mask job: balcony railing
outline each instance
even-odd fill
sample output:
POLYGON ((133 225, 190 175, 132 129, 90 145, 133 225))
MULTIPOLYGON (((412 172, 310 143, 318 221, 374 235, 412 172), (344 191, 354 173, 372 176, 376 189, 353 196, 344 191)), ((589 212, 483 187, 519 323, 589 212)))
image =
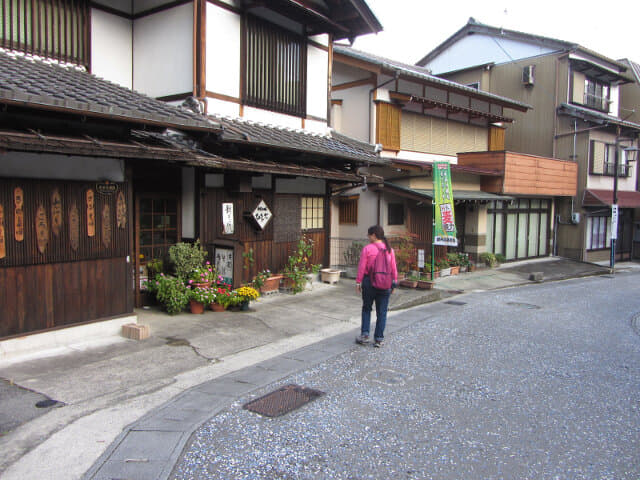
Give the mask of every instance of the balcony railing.
MULTIPOLYGON (((618 164, 618 177, 629 177, 630 175, 631 166, 626 164, 618 164)), ((614 176, 615 164, 610 162, 604 164, 603 173, 605 175, 614 176)))
POLYGON ((596 95, 585 93, 584 96, 584 105, 588 107, 592 108, 606 112, 609 112, 609 106, 611 102, 608 98, 596 95))

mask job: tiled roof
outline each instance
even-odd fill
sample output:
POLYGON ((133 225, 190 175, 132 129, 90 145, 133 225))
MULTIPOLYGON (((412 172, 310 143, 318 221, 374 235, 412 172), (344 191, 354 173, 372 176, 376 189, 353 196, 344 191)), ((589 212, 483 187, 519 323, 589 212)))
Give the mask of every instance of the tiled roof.
POLYGON ((639 64, 628 59, 623 59, 619 61, 628 66, 632 73, 635 79, 636 83, 640 84, 640 64, 639 64))
POLYGON ((361 142, 342 135, 331 132, 324 134, 313 133, 308 131, 273 126, 237 118, 221 117, 213 116, 214 121, 218 122, 223 126, 222 141, 227 142, 258 146, 264 146, 293 151, 335 157, 348 160, 384 164, 389 163, 375 153, 373 145, 361 142))
POLYGON ((618 125, 638 130, 640 130, 640 124, 623 120, 619 118, 600 112, 577 105, 562 103, 558 108, 558 112, 561 114, 565 114, 581 118, 585 118, 598 123, 618 125))
POLYGON ((357 50, 350 47, 339 45, 334 45, 334 52, 377 65, 390 70, 397 71, 401 73, 455 90, 483 98, 487 101, 501 102, 506 108, 529 109, 533 107, 522 102, 483 91, 432 75, 428 69, 415 65, 411 65, 357 50))
POLYGON ((89 74, 80 67, 69 65, 64 65, 37 57, 29 56, 0 49, 0 103, 12 103, 40 109, 53 109, 93 116, 107 117, 116 120, 202 130, 215 130, 220 127, 199 114, 178 108, 89 74))

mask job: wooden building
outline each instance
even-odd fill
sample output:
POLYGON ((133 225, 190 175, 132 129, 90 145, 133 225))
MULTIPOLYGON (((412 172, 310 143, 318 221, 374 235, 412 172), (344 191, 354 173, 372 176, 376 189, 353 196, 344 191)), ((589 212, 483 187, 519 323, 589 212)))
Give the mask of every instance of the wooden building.
POLYGON ((301 234, 314 238, 313 262, 326 263, 328 256, 327 230, 329 226, 328 194, 335 185, 350 185, 377 180, 359 167, 383 162, 369 144, 334 134, 327 127, 331 39, 355 36, 382 28, 364 2, 318 2, 313 9, 294 2, 275 2, 269 6, 230 1, 141 2, 60 1, 56 10, 36 0, 22 9, 3 9, 0 30, 0 262, 0 338, 112 318, 132 318, 148 260, 164 256, 171 245, 200 238, 234 284, 247 280, 260 268, 280 269, 301 234), (252 250, 256 261, 252 269, 243 269, 243 254, 252 250), (251 70, 258 65, 276 65, 269 75, 251 70), (255 56, 268 51, 288 58, 255 56), (64 30, 48 28, 62 18, 64 30), (43 29, 21 28, 33 21, 43 29), (297 48, 283 48, 293 40, 297 48))

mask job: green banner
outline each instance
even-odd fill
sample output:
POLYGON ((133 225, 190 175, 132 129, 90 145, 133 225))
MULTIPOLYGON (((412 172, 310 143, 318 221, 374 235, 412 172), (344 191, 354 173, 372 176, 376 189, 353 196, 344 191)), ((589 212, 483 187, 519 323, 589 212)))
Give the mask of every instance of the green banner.
POLYGON ((433 243, 437 245, 444 245, 454 247, 458 245, 456 234, 456 229, 454 212, 453 193, 451 182, 450 167, 448 162, 433 162, 433 178, 435 209, 435 217, 433 237, 433 243))

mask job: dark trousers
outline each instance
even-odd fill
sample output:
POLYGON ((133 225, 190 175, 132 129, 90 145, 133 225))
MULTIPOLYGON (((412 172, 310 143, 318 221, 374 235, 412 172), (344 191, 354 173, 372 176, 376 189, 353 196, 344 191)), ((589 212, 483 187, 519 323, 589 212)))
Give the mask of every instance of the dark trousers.
POLYGON ((365 276, 361 284, 363 303, 362 307, 361 330, 361 335, 369 335, 370 329, 372 307, 374 302, 376 307, 376 323, 374 335, 374 340, 383 340, 386 323, 388 306, 391 292, 390 289, 384 290, 380 290, 373 287, 369 277, 365 276))

